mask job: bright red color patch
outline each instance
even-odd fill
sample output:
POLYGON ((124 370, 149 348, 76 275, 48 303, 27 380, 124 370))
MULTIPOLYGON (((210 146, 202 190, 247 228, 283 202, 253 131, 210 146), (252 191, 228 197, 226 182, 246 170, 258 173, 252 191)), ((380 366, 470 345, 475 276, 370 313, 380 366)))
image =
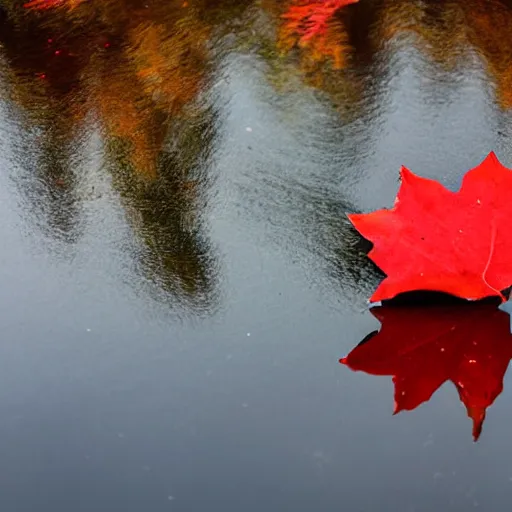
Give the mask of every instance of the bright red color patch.
POLYGON ((467 306, 427 307, 376 307, 371 309, 372 313, 382 324, 379 332, 353 349, 341 362, 352 369, 375 375, 392 375, 395 388, 395 413, 405 410, 412 410, 430 399, 434 392, 446 381, 452 381, 473 422, 473 436, 476 441, 481 432, 487 409, 501 392, 503 388, 503 378, 512 355, 512 335, 510 331, 510 315, 497 309, 494 304, 476 304, 467 306))
POLYGON ((301 36, 299 42, 303 44, 316 35, 324 33, 327 27, 328 22, 339 9, 353 3, 356 3, 360 0, 322 0, 316 1, 304 2, 298 5, 292 5, 282 17, 288 20, 289 27, 294 29, 295 32, 301 36))
POLYGON ((24 4, 24 8, 30 9, 43 10, 52 8, 63 4, 65 0, 32 0, 24 4))
POLYGON ((393 208, 379 210, 373 213, 349 215, 349 219, 358 231, 375 245, 368 255, 387 275, 370 300, 373 302, 391 298, 402 292, 414 290, 431 290, 445 292, 465 299, 477 299, 489 296, 501 296, 501 291, 512 285, 512 171, 501 164, 493 152, 478 166, 466 173, 459 192, 451 192, 438 182, 417 176, 403 166, 401 173, 402 182, 393 208))

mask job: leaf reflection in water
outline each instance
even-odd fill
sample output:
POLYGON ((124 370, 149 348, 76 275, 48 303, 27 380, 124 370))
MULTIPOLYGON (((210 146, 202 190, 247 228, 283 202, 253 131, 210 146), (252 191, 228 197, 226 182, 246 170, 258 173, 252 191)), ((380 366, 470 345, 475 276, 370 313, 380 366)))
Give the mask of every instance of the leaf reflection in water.
POLYGON ((361 371, 374 375, 392 375, 395 391, 395 414, 403 410, 412 410, 430 399, 439 387, 446 381, 453 382, 473 424, 473 435, 475 442, 479 438, 488 408, 503 390, 503 379, 512 355, 512 338, 509 315, 489 302, 468 304, 424 307, 416 306, 383 306, 372 308, 371 312, 381 323, 381 329, 369 335, 340 362, 355 371, 361 371))

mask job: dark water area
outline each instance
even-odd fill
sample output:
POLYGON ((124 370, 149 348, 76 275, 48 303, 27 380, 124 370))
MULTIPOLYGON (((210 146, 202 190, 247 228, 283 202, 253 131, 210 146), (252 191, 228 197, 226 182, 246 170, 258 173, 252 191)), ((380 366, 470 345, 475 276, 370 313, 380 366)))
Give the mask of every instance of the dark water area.
MULTIPOLYGON (((506 374, 503 391, 488 410, 480 441, 473 442, 471 418, 450 378, 420 407, 394 415, 393 379, 354 371, 338 362, 379 325, 379 316, 369 311, 367 301, 383 276, 366 257, 367 248, 346 220, 346 214, 392 206, 398 187, 400 165, 457 190, 463 175, 493 149, 504 164, 512 168, 512 3, 493 1, 362 0, 341 10, 324 37, 301 48, 282 16, 288 5, 279 1, 66 0, 49 9, 0 0, 0 508, 4 512, 274 511, 425 512, 509 511, 512 498, 512 387, 506 374)), ((411 329, 410 317, 394 316, 390 328, 411 329)), ((495 332, 473 318, 467 330, 495 332)), ((426 373, 436 365, 425 356, 426 373)), ((423 372, 421 357, 412 374, 423 372)))

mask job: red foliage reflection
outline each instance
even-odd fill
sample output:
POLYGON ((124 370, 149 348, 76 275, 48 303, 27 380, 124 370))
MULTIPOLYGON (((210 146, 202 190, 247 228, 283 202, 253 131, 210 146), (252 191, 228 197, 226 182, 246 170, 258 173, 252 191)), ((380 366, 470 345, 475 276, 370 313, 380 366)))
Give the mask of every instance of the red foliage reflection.
POLYGON ((286 13, 281 16, 287 20, 288 27, 300 36, 300 42, 304 44, 314 36, 324 34, 329 21, 339 9, 353 3, 359 2, 356 0, 324 0, 314 1, 299 2, 298 5, 291 5, 286 13))
POLYGON ((395 388, 395 414, 403 410, 412 410, 430 399, 436 390, 447 380, 453 381, 473 423, 473 436, 475 441, 479 438, 487 409, 503 390, 503 378, 512 355, 512 338, 509 315, 492 304, 470 304, 466 306, 407 307, 394 307, 386 306, 373 308, 371 312, 381 323, 380 331, 369 336, 340 361, 352 369, 375 375, 392 375, 395 388))

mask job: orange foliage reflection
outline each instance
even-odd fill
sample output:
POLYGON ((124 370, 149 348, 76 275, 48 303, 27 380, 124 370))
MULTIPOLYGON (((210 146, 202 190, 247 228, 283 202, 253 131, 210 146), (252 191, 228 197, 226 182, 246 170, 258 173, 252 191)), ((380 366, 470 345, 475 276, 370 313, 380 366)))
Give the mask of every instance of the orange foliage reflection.
MULTIPOLYGON (((128 0, 92 0, 82 3, 78 0, 39 0, 26 5, 28 10, 45 7, 42 17, 34 26, 30 14, 22 17, 21 30, 16 29, 18 39, 24 48, 14 49, 13 58, 21 72, 13 75, 14 87, 18 97, 28 111, 33 111, 35 90, 43 88, 44 92, 38 96, 49 102, 57 90, 68 90, 81 108, 81 114, 72 116, 76 123, 89 112, 94 112, 108 137, 121 139, 135 170, 148 177, 155 177, 157 162, 164 138, 166 124, 171 117, 179 116, 184 107, 195 100, 204 83, 210 27, 202 20, 197 9, 179 0, 142 5, 128 0)), ((10 39, 6 50, 13 44, 10 39)))
POLYGON ((344 68, 346 51, 348 47, 344 27, 340 20, 335 18, 335 14, 344 7, 359 0, 324 0, 308 2, 299 1, 291 4, 281 16, 283 20, 279 29, 278 47, 286 52, 296 46, 302 48, 304 61, 307 68, 312 68, 317 64, 325 60, 332 60, 335 69, 344 68))
MULTIPOLYGON (((101 155, 100 165, 111 173, 112 185, 116 189, 138 243, 133 251, 136 269, 144 274, 144 288, 164 299, 171 297, 198 311, 211 309, 215 295, 215 261, 210 243, 203 230, 200 208, 204 203, 204 186, 207 181, 202 168, 213 146, 215 112, 198 97, 208 82, 208 45, 212 27, 198 2, 184 3, 180 0, 141 2, 137 0, 91 0, 81 3, 74 0, 64 0, 59 4, 43 10, 13 6, 6 19, 0 15, 0 43, 6 64, 3 71, 8 89, 0 92, 18 105, 26 125, 25 133, 36 133, 34 153, 43 152, 43 157, 23 186, 28 191, 31 181, 48 183, 52 190, 44 197, 31 192, 30 197, 40 205, 59 197, 52 211, 70 214, 70 207, 64 212, 62 194, 76 199, 82 195, 71 188, 80 180, 75 179, 77 147, 92 134, 99 135, 101 155)), ((68 218, 70 224, 79 225, 77 219, 68 218)))

